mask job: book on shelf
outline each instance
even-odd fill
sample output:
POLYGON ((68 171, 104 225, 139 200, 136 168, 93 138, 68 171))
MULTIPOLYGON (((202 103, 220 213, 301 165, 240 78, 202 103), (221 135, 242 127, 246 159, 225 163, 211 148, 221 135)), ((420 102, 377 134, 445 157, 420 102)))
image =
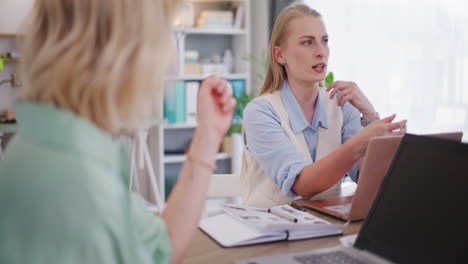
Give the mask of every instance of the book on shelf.
POLYGON ((200 82, 198 81, 184 81, 181 80, 177 81, 169 81, 166 86, 164 97, 164 116, 168 121, 169 124, 184 124, 182 123, 191 124, 196 124, 197 102, 198 93, 200 82))
POLYGON ((258 208, 226 204, 222 204, 222 208, 224 213, 206 218, 201 220, 198 227, 202 230, 223 247, 233 247, 285 240, 295 240, 313 238, 342 234, 343 224, 333 224, 309 213, 294 208, 288 205, 281 205, 268 208, 258 208))
POLYGON ((176 99, 176 93, 175 82, 173 81, 168 81, 165 88, 164 99, 164 117, 169 121, 167 122, 171 124, 175 123, 176 99))
POLYGON ((244 6, 242 5, 240 5, 236 8, 235 13, 234 24, 234 28, 240 29, 244 27, 245 11, 244 6))
POLYGON ((200 84, 198 81, 186 81, 185 84, 185 95, 186 103, 185 107, 186 113, 186 123, 189 124, 195 124, 197 120, 197 106, 198 92, 200 84))
POLYGON ((186 101, 185 88, 185 82, 183 81, 177 81, 176 84, 176 109, 175 116, 176 114, 175 123, 185 123, 186 119, 185 106, 186 101))

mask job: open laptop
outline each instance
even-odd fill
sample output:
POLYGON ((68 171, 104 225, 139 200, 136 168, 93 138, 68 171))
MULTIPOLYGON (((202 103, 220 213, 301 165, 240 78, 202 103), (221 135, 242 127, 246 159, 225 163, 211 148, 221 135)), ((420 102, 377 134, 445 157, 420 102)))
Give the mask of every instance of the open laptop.
POLYGON ((468 206, 468 196, 466 192, 468 184, 468 144, 461 143, 443 139, 407 134, 403 138, 390 167, 382 183, 368 216, 364 222, 353 246, 349 247, 341 246, 291 254, 234 261, 237 264, 288 263, 468 263, 467 237, 468 233, 468 226, 464 212, 468 206), (331 258, 331 262, 325 260, 331 258))
MULTIPOLYGON (((313 200, 302 200, 292 202, 301 206, 318 211, 348 221, 355 221, 364 219, 367 215, 369 209, 374 199, 381 182, 388 169, 401 140, 402 136, 385 136, 383 137, 376 137, 370 140, 366 153, 362 160, 361 169, 357 187, 354 195, 350 196, 329 199, 313 200)), ((449 139, 457 141, 461 141, 464 132, 451 132, 449 133, 431 134, 427 136, 449 139)))

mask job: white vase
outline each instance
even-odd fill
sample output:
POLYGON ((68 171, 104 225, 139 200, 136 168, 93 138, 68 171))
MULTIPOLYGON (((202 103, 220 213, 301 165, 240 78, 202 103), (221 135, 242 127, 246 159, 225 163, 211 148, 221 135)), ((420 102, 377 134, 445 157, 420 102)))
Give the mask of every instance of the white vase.
POLYGON ((231 158, 231 173, 239 174, 241 169, 242 163, 242 158, 243 146, 242 135, 237 133, 235 133, 231 135, 232 140, 231 145, 232 149, 231 158))

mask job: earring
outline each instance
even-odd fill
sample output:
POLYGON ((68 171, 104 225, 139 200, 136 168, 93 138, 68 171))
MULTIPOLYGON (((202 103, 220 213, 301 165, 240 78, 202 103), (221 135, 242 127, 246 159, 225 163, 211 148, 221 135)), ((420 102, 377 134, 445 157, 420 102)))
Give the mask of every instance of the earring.
POLYGON ((283 67, 285 63, 283 62, 280 63, 283 67))

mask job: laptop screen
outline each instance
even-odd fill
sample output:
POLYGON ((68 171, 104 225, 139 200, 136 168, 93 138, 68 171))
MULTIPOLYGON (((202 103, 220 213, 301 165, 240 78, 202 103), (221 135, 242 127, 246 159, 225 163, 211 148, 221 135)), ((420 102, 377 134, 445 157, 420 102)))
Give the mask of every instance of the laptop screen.
POLYGON ((408 134, 404 137, 381 186, 378 194, 356 240, 355 247, 372 252, 394 262, 401 263, 449 263, 451 259, 461 262, 468 261, 468 219, 463 215, 468 215, 468 145, 452 141, 408 134))

